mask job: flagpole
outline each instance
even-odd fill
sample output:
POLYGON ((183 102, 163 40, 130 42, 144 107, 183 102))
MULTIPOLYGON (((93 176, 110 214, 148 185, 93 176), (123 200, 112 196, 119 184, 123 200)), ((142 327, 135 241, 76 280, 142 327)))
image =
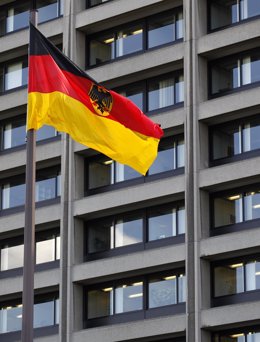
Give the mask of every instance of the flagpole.
MULTIPOLYGON (((35 258, 35 184, 36 164, 35 160, 36 144, 36 133, 34 129, 27 130, 26 159, 26 188, 25 211, 24 245, 24 261, 23 276, 22 321, 22 327, 21 342, 33 342, 33 324, 34 302, 34 280, 35 258)), ((32 0, 32 5, 30 13, 30 21, 35 27, 37 24, 37 18, 36 1, 32 0)))

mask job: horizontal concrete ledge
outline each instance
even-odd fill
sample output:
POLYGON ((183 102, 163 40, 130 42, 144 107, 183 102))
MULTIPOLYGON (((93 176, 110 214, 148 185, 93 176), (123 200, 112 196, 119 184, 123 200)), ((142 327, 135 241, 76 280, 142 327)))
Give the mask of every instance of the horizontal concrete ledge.
POLYGON ((205 310, 202 310, 201 315, 201 327, 208 329, 214 328, 220 326, 225 326, 234 324, 239 325, 239 323, 243 325, 248 324, 252 321, 260 320, 260 301, 254 301, 256 302, 251 302, 233 305, 229 305, 205 310))
POLYGON ((102 278, 102 281, 115 278, 117 279, 121 277, 121 275, 131 272, 135 272, 135 275, 142 274, 145 268, 146 273, 157 271, 162 270, 162 266, 169 270, 169 265, 173 265, 173 268, 184 266, 185 254, 185 244, 178 245, 175 245, 152 249, 133 253, 129 253, 125 255, 88 262, 73 267, 73 282, 83 281, 86 283, 94 283, 96 278, 102 278))
MULTIPOLYGON (((55 286, 59 286, 60 276, 59 268, 55 268, 55 269, 46 270, 46 271, 35 272, 34 277, 34 290, 41 289, 55 286)), ((10 295, 13 294, 22 292, 23 286, 23 277, 21 276, 16 276, 18 277, 6 278, 1 278, 0 296, 10 295)))
POLYGON ((100 341, 105 342, 113 342, 122 341, 141 338, 146 337, 146 338, 156 336, 167 334, 184 332, 186 325, 186 315, 176 315, 174 316, 168 316, 160 318, 143 320, 136 322, 112 325, 110 326, 94 328, 79 331, 73 333, 71 341, 72 342, 100 341))
MULTIPOLYGON (((39 208, 36 209, 36 213, 35 222, 36 225, 46 223, 58 221, 60 220, 61 213, 60 212, 60 205, 59 203, 46 206, 39 208)), ((0 217, 0 234, 2 234, 14 231, 17 229, 20 229, 24 227, 24 221, 25 217, 24 215, 24 211, 0 217)))
POLYGON ((81 216, 86 215, 90 218, 99 215, 106 216, 105 210, 110 209, 110 215, 111 213, 111 209, 116 209, 116 208, 125 210, 125 206, 129 211, 131 207, 137 209, 141 202, 150 201, 150 206, 153 199, 155 205, 160 202, 160 198, 168 196, 173 200, 182 198, 181 195, 184 191, 185 187, 184 179, 184 175, 178 175, 180 176, 175 176, 157 180, 141 184, 135 185, 101 194, 89 196, 74 202, 74 216, 81 216))
POLYGON ((259 182, 260 168, 260 156, 255 158, 250 158, 239 161, 205 169, 200 171, 199 176, 199 187, 202 189, 212 190, 210 189, 218 190, 227 189, 226 183, 230 183, 230 187, 238 187, 248 183, 251 177, 251 183, 259 182))
POLYGON ((205 257, 211 259, 211 260, 216 259, 222 254, 222 258, 225 257, 239 255, 243 254, 243 250, 248 253, 253 253, 255 249, 259 249, 260 233, 260 227, 255 229, 251 229, 235 233, 235 239, 233 233, 225 234, 219 236, 211 237, 200 241, 200 255, 202 258, 205 257), (247 249, 251 249, 248 252, 247 249))
POLYGON ((255 87, 247 90, 242 90, 238 92, 229 95, 225 95, 217 98, 209 100, 199 104, 198 109, 198 116, 199 120, 204 120, 209 123, 214 122, 214 117, 221 115, 226 115, 229 113, 237 111, 241 111, 248 108, 255 106, 260 106, 259 87, 255 87))
POLYGON ((259 46, 258 40, 254 38, 259 38, 259 31, 260 19, 254 19, 254 20, 247 22, 209 34, 204 36, 198 40, 198 54, 204 55, 210 58, 218 58, 218 57, 241 51, 241 47, 244 49, 249 49, 253 47, 251 44, 251 40, 255 39, 253 43, 254 45, 259 46), (246 42, 248 42, 248 47, 246 43, 246 42))
POLYGON ((101 66, 88 70, 87 73, 98 82, 104 82, 109 81, 112 87, 119 86, 121 83, 112 83, 111 80, 121 78, 123 83, 127 79, 128 83, 133 82, 154 76, 154 72, 150 75, 147 70, 155 68, 158 76, 164 73, 182 68, 182 61, 184 57, 184 43, 179 43, 152 50, 122 59, 113 61, 108 65, 101 66))
POLYGON ((11 92, 7 94, 3 95, 0 96, 0 112, 4 111, 27 104, 27 88, 22 88, 24 89, 18 89, 11 92))

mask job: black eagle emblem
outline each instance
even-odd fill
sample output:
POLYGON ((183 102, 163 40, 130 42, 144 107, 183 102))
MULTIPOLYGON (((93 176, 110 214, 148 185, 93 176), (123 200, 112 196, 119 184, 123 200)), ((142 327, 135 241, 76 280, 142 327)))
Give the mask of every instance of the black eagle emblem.
POLYGON ((104 116, 108 116, 109 115, 112 108, 113 100, 112 96, 109 91, 104 88, 104 87, 97 85, 93 83, 91 88, 89 92, 90 99, 93 106, 96 112, 100 115, 104 116))

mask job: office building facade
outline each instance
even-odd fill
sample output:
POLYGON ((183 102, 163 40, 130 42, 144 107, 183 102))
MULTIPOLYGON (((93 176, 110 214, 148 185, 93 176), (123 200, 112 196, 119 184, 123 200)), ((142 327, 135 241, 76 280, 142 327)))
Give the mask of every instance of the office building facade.
MULTIPOLYGON (((66 135, 46 126, 37 132, 36 161, 36 246, 34 324, 35 342, 117 342, 121 341, 142 342, 158 341, 169 342, 260 342, 260 191, 259 187, 260 173, 260 87, 260 5, 258 0, 131 0, 36 0, 39 30, 95 80, 129 98, 165 130, 159 146, 158 157, 145 176, 71 140, 66 135)), ((26 119, 28 73, 28 26, 30 1, 2 0, 0 6, 0 186, 0 341, 21 341, 24 204, 25 199, 26 119)))

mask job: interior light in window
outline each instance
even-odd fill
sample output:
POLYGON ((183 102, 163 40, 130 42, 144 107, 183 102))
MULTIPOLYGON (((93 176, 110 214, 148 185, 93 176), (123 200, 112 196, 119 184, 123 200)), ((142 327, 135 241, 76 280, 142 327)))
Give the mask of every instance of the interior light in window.
POLYGON ((137 294, 133 294, 129 295, 129 298, 136 298, 144 296, 143 295, 143 293, 135 293, 137 294))
POLYGON ((176 279, 176 275, 172 275, 174 276, 169 276, 162 278, 165 280, 169 280, 176 279))
POLYGON ((109 38, 105 40, 104 39, 104 43, 109 44, 113 42, 114 42, 114 38, 109 38))
POLYGON ((245 335, 242 333, 238 334, 234 334, 229 337, 233 338, 243 337, 245 335))
POLYGON ((139 286, 143 284, 142 282, 137 282, 132 284, 134 286, 139 286))
POLYGON ((103 163, 105 165, 109 165, 113 163, 113 160, 108 160, 103 163))
POLYGON ((107 292, 109 292, 113 290, 113 288, 111 287, 107 288, 102 289, 102 291, 107 292))
POLYGON ((244 266, 243 265, 243 263, 240 263, 236 264, 230 265, 230 268, 236 268, 244 266))
POLYGON ((260 208, 260 204, 255 204, 257 205, 253 205, 254 210, 255 209, 259 209, 260 208))
POLYGON ((141 29, 134 31, 131 33, 134 35, 142 33, 144 31, 141 29))
POLYGON ((231 196, 226 199, 233 201, 234 200, 236 200, 240 198, 240 195, 233 195, 235 196, 231 196))
POLYGON ((254 275, 259 276, 260 275, 260 271, 254 273, 256 274, 254 275))
POLYGON ((22 318, 22 314, 20 314, 15 317, 19 318, 22 318))

